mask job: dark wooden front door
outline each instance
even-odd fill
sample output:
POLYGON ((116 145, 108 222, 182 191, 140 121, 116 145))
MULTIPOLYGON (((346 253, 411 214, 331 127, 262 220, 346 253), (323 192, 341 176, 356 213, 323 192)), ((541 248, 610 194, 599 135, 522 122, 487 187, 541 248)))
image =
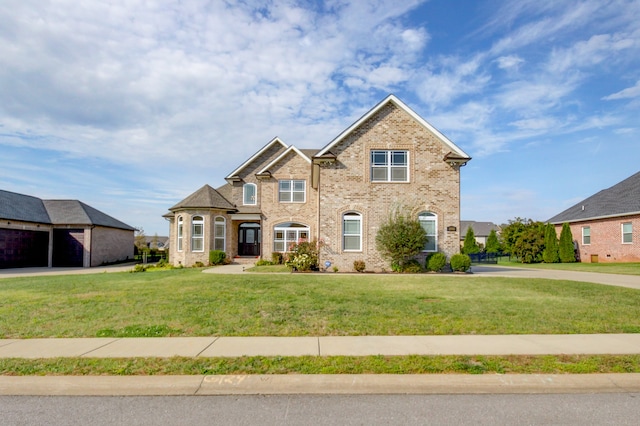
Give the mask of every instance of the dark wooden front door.
POLYGON ((238 243, 239 241, 238 254, 241 256, 259 256, 260 252, 261 234, 260 225, 255 223, 244 223, 239 225, 239 230, 238 243))

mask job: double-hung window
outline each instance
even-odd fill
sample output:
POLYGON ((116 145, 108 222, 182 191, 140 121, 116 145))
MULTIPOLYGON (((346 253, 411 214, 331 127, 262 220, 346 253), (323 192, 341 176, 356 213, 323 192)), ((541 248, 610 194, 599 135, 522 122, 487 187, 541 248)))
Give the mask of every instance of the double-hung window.
POLYGON ((424 247, 422 251, 433 252, 437 251, 437 217, 434 213, 428 212, 423 212, 419 214, 418 219, 420 224, 425 231, 427 238, 427 242, 424 247))
POLYGON ((355 212, 351 212, 343 214, 343 251, 362 251, 362 215, 355 212))
POLYGON ((370 162, 370 178, 372 182, 409 182, 409 172, 408 168, 409 160, 409 155, 408 151, 398 150, 372 150, 370 162))
POLYGON ((248 183, 243 185, 243 205, 257 205, 257 188, 256 184, 252 183, 248 183))
POLYGON ((179 216, 177 222, 177 248, 178 252, 183 250, 183 220, 182 216, 179 216))
POLYGON ((279 180, 279 202, 288 203, 304 203, 305 201, 306 184, 305 180, 279 180))
POLYGON ((591 243, 590 238, 591 238, 590 227, 582 227, 582 241, 583 245, 588 245, 591 243))
POLYGON ((292 244, 303 241, 309 241, 310 228, 304 224, 294 223, 284 223, 277 225, 274 229, 274 252, 288 252, 292 244))
POLYGON ((194 252, 200 252, 204 251, 204 220, 202 216, 195 216, 192 218, 191 237, 191 250, 194 252))
POLYGON ((633 227, 631 222, 627 223, 624 223, 620 226, 622 226, 622 243, 624 244, 628 244, 633 243, 633 227))
POLYGON ((215 218, 214 223, 214 250, 226 251, 225 250, 226 223, 224 218, 219 216, 215 218))

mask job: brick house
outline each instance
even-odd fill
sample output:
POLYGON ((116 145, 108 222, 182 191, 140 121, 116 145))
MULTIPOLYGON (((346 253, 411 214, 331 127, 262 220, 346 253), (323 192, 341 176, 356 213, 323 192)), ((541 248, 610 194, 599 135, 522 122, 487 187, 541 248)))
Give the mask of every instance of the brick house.
POLYGON ((423 256, 439 250, 449 256, 459 252, 460 204, 460 168, 470 160, 469 156, 397 98, 391 94, 320 150, 299 149, 275 138, 227 176, 226 184, 216 189, 206 185, 169 209, 165 216, 170 222, 170 259, 176 265, 192 266, 197 261, 207 264, 209 250, 220 249, 232 257, 243 256, 270 259, 273 252, 285 252, 291 243, 304 239, 323 241, 319 264, 327 262, 343 271, 352 271, 354 260, 364 260, 368 270, 389 269, 388 262, 381 258, 375 247, 375 237, 379 228, 394 208, 403 207, 423 223, 429 238, 423 256))
POLYGON ((134 254, 134 228, 78 200, 43 200, 31 196, 0 190, 0 268, 35 267, 91 267, 131 259, 134 254))
POLYGON ((640 262, 640 171, 632 176, 607 189, 603 190, 580 202, 548 220, 548 222, 554 224, 559 236, 563 223, 569 223, 581 262, 640 262))

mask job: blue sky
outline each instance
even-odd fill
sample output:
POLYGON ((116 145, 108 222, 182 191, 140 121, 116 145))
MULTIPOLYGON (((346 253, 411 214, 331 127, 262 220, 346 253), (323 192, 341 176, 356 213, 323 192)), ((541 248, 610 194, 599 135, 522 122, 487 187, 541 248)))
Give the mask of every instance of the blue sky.
POLYGON ((221 186, 225 176, 275 136, 300 148, 321 148, 388 94, 392 92, 474 158, 461 172, 462 219, 502 223, 517 216, 545 220, 579 201, 630 176, 640 169, 640 0, 511 0, 490 0, 253 1, 162 1, 122 0, 82 2, 67 0, 4 0, 0 6, 0 189, 51 199, 79 199, 149 234, 168 234, 168 223, 161 217, 168 208, 205 184, 221 186))

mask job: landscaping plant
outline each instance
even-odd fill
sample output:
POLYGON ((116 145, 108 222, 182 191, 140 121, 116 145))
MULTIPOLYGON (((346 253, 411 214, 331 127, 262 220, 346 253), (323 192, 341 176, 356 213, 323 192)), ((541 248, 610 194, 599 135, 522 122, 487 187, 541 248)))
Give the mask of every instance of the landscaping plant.
POLYGON ((418 220, 402 213, 400 209, 396 209, 381 226, 376 236, 376 245, 377 249, 384 258, 390 261, 392 270, 404 271, 404 265, 411 259, 423 250, 427 241, 427 236, 425 231, 418 220))

